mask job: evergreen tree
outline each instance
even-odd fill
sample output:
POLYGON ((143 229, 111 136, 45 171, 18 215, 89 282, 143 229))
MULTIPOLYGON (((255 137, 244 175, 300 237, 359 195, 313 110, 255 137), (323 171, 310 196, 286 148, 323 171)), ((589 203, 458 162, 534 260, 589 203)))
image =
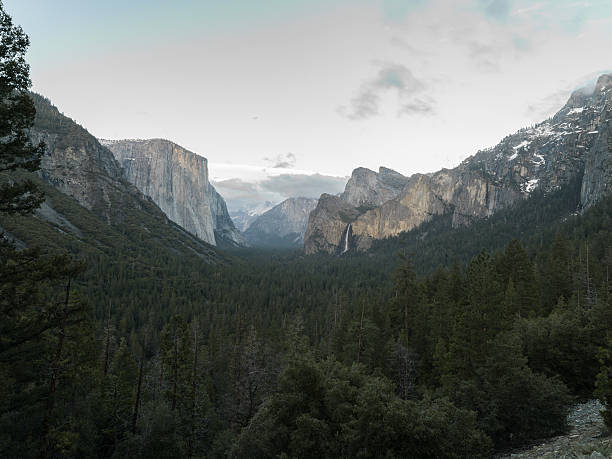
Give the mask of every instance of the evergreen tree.
POLYGON ((534 315, 540 313, 538 287, 536 280, 534 267, 527 253, 520 244, 518 240, 513 240, 507 247, 505 251, 497 263, 501 277, 500 282, 509 288, 509 283, 512 282, 512 292, 513 297, 510 303, 505 304, 508 309, 504 312, 512 316, 516 314, 520 316, 524 317, 530 314, 534 315))
POLYGON ((38 169, 45 147, 43 143, 34 146, 29 138, 29 129, 34 121, 35 109, 28 91, 31 83, 29 77, 29 66, 25 60, 25 54, 30 41, 20 27, 14 26, 11 18, 5 11, 0 2, 0 171, 0 213, 29 213, 39 206, 43 199, 43 195, 32 180, 15 180, 14 175, 11 180, 6 180, 5 173, 19 170, 34 171, 38 169))
POLYGON ((610 429, 612 429, 612 336, 609 336, 607 346, 600 348, 598 355, 599 360, 601 365, 599 374, 597 374, 595 395, 599 398, 604 408, 602 413, 606 426, 610 429))
POLYGON ((542 294, 544 306, 550 311, 556 305, 559 298, 563 297, 566 301, 570 299, 573 290, 572 271, 569 242, 565 236, 561 234, 557 234, 552 244, 542 270, 542 282, 543 290, 542 294))

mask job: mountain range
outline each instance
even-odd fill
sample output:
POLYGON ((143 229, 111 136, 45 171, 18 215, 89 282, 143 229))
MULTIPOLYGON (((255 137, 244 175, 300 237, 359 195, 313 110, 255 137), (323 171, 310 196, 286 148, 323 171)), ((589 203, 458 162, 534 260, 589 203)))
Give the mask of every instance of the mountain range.
POLYGON ((476 219, 488 217, 519 200, 527 198, 537 188, 545 193, 559 189, 577 177, 581 183, 580 209, 587 209, 612 190, 612 74, 600 76, 593 90, 579 90, 574 92, 565 105, 551 118, 506 137, 495 147, 483 150, 468 158, 454 169, 445 169, 429 174, 417 174, 407 177, 383 167, 378 173, 361 168, 355 169, 343 193, 338 196, 323 194, 315 209, 310 215, 303 248, 307 254, 322 252, 341 254, 353 249, 364 250, 369 248, 374 240, 387 238, 412 229, 438 215, 450 214, 452 227, 469 224, 476 219))
MULTIPOLYGON (((207 159, 167 140, 99 140, 61 113, 41 96, 33 95, 38 115, 30 136, 36 141, 44 141, 49 149, 42 161, 39 177, 111 225, 131 206, 142 209, 147 198, 159 208, 156 212, 175 223, 189 234, 212 246, 227 247, 298 247, 302 245, 306 254, 321 252, 336 254, 369 249, 373 241, 396 236, 440 215, 450 215, 449 225, 456 228, 490 216, 516 202, 529 197, 535 189, 547 193, 560 189, 573 180, 579 180, 581 186, 579 210, 588 208, 611 191, 612 187, 612 114, 612 75, 601 75, 592 91, 580 90, 573 93, 565 105, 551 118, 506 137, 494 147, 480 151, 465 160, 457 167, 428 174, 417 174, 407 177, 389 168, 381 167, 378 172, 359 167, 354 170, 343 192, 339 195, 323 194, 320 199, 290 198, 259 215, 250 215, 243 221, 244 235, 234 224, 223 199, 209 181, 207 159)), ((38 212, 39 217, 57 223, 76 235, 81 230, 47 203, 38 212)))

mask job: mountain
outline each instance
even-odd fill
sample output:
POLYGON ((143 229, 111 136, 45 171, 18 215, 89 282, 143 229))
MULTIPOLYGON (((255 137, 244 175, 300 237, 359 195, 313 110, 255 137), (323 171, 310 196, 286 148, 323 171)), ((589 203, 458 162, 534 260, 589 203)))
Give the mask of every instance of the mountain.
POLYGON ((160 139, 148 140, 100 140, 100 143, 109 149, 123 168, 126 178, 141 191, 152 199, 170 219, 188 231, 211 245, 232 246, 240 246, 245 244, 243 237, 235 227, 229 215, 225 202, 209 181, 207 159, 192 152, 172 142, 160 139))
POLYGON ((272 202, 266 201, 263 203, 259 203, 258 205, 251 208, 243 208, 231 210, 229 212, 231 218, 237 228, 242 232, 246 231, 250 224, 254 221, 261 215, 276 205, 272 202))
POLYGON ((300 198, 289 198, 264 213, 252 222, 244 234, 245 238, 251 246, 295 247, 299 247, 303 244, 305 232, 310 212, 317 206, 317 199, 298 197, 300 198))
POLYGON ((316 209, 311 213, 305 237, 304 249, 306 253, 324 252, 341 253, 356 248, 361 250, 369 248, 374 240, 386 238, 410 230, 437 215, 451 214, 452 227, 468 224, 479 218, 487 217, 517 201, 526 198, 536 189, 547 192, 559 189, 577 177, 581 183, 580 209, 586 209, 612 190, 612 128, 610 122, 612 115, 612 75, 602 75, 598 80, 593 91, 579 90, 573 93, 564 107, 551 118, 532 127, 523 129, 505 138, 495 147, 480 151, 467 159, 454 169, 444 169, 432 174, 416 174, 409 177, 397 195, 385 201, 389 187, 382 186, 372 171, 356 170, 344 193, 340 197, 322 196, 316 209))
POLYGON ((184 264, 186 259, 202 260, 213 263, 221 259, 212 246, 194 237, 168 219, 155 203, 125 179, 122 168, 111 152, 86 130, 64 115, 45 98, 36 94, 31 94, 36 110, 36 117, 30 135, 35 142, 44 141, 47 147, 38 174, 21 173, 38 182, 45 193, 46 201, 32 216, 3 216, 0 227, 21 242, 20 246, 41 245, 48 251, 55 249, 66 250, 83 258, 91 257, 95 266, 105 259, 110 263, 116 263, 118 259, 133 257, 132 266, 142 264, 148 255, 151 264, 160 257, 180 257, 184 264))
POLYGON ((365 168, 361 167, 354 170, 341 196, 344 201, 356 207, 365 206, 373 207, 382 205, 385 202, 397 196, 401 191, 407 182, 408 178, 393 170, 381 166, 378 173, 365 168))

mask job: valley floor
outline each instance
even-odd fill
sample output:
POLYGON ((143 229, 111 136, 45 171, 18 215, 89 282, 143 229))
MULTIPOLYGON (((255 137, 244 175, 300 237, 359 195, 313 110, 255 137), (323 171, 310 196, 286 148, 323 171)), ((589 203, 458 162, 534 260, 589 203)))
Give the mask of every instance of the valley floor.
POLYGON ((553 459, 588 458, 612 458, 612 437, 607 433, 600 412, 603 407, 598 400, 592 400, 585 403, 578 404, 573 407, 569 415, 568 420, 571 429, 569 433, 546 441, 530 448, 505 455, 498 456, 499 459, 529 459, 542 458, 553 459))

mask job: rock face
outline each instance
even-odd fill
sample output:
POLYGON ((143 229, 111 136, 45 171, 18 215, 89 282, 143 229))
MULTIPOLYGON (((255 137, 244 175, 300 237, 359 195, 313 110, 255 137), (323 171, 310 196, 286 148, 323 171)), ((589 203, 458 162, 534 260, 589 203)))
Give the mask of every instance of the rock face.
MULTIPOLYGON (((342 237, 347 230, 348 232, 349 225, 359 217, 361 213, 358 209, 345 201, 340 197, 327 194, 323 194, 319 199, 317 206, 310 214, 308 223, 304 239, 304 248, 306 253, 314 253, 318 252, 337 253, 344 251, 341 247, 342 237)), ((347 242, 352 246, 353 242, 352 239, 347 242)))
POLYGON ((585 169, 582 185, 581 200, 584 206, 588 207, 604 196, 612 192, 612 75, 603 75, 598 81, 592 99, 599 99, 599 106, 603 105, 596 117, 593 130, 587 135, 594 136, 593 145, 586 153, 585 169))
POLYGON ((222 247, 229 247, 246 246, 247 243, 242 234, 236 228, 230 216, 225 202, 223 198, 212 185, 209 185, 211 193, 210 198, 210 205, 214 226, 214 232, 216 244, 222 247))
POLYGON ((391 169, 380 167, 378 173, 361 167, 354 170, 342 194, 342 199, 348 203, 356 207, 365 206, 380 206, 385 202, 397 196, 407 182, 408 178, 391 169))
MULTIPOLYGON (((218 258, 218 254, 210 245, 194 237, 167 217, 154 202, 126 179, 121 166, 112 153, 86 130, 64 115, 45 98, 36 94, 31 94, 36 110, 35 122, 29 133, 34 142, 44 141, 47 149, 41 161, 41 168, 37 173, 45 183, 40 184, 48 199, 34 212, 33 217, 49 224, 40 226, 41 235, 61 233, 61 241, 50 238, 50 244, 66 244, 67 249, 79 251, 88 246, 95 251, 111 253, 120 248, 130 250, 134 248, 134 243, 152 243, 160 253, 169 256, 196 256, 214 264, 218 258)), ((22 227, 9 222, 15 234, 20 234, 22 227)), ((26 243, 18 240, 19 247, 25 247, 26 243)), ((29 237, 26 230, 23 241, 27 241, 29 237)))
POLYGON ((224 201, 209 182, 207 163, 207 159, 191 152, 178 145, 163 139, 101 141, 114 155, 123 168, 126 178, 140 190, 154 201, 170 219, 188 231, 212 245, 224 244, 235 245, 244 245, 244 240, 233 224, 224 201))
POLYGON ((83 128, 70 119, 62 115, 48 100, 37 94, 31 94, 37 112, 34 125, 29 133, 34 142, 44 141, 47 147, 46 153, 43 157, 39 174, 56 188, 77 200, 80 205, 102 216, 110 223, 113 212, 113 207, 120 204, 119 196, 141 196, 141 193, 124 179, 120 164, 115 159, 112 153, 83 128))
POLYGON ((252 246, 279 247, 298 247, 302 246, 310 212, 317 206, 317 199, 301 198, 288 198, 271 209, 264 213, 251 223, 244 235, 248 243, 252 246))
POLYGON ((393 186, 382 186, 382 168, 380 174, 360 168, 355 171, 344 193, 336 198, 324 195, 311 215, 306 233, 304 247, 306 253, 318 252, 341 253, 347 248, 367 249, 373 240, 392 236, 411 229, 436 215, 452 213, 453 226, 471 223, 472 219, 486 217, 538 189, 545 192, 557 189, 576 176, 582 180, 581 204, 584 209, 612 191, 612 75, 603 75, 598 80, 594 92, 576 91, 561 110, 553 117, 531 128, 523 129, 505 138, 496 147, 480 151, 453 169, 444 169, 432 174, 417 174, 405 179, 391 174, 393 186), (403 188, 389 199, 388 195, 398 188, 403 179, 403 188))

